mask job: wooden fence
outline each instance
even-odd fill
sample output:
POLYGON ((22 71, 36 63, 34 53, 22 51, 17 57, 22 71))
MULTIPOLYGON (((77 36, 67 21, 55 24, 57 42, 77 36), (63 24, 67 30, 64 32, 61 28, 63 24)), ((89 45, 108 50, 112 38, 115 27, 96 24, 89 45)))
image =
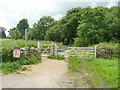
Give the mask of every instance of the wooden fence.
POLYGON ((40 42, 38 42, 38 48, 40 53, 43 54, 50 54, 51 50, 51 46, 53 45, 50 45, 40 44, 40 42))
POLYGON ((114 51, 104 50, 101 50, 97 51, 97 58, 110 58, 108 59, 115 58, 120 58, 120 51, 114 51))
POLYGON ((72 56, 78 56, 82 58, 83 57, 90 56, 88 57, 103 58, 108 58, 117 57, 117 59, 120 55, 120 51, 109 51, 102 49, 104 50, 98 50, 97 45, 94 46, 96 47, 59 47, 55 44, 53 43, 50 45, 46 45, 40 44, 38 41, 38 49, 40 50, 41 54, 48 54, 53 55, 57 57, 57 55, 64 55, 65 57, 72 56), (60 51, 62 52, 59 52, 60 51))
POLYGON ((78 56, 82 58, 82 57, 87 56, 92 57, 96 57, 95 54, 96 56, 95 52, 96 54, 95 49, 96 48, 88 47, 68 47, 68 56, 78 56))

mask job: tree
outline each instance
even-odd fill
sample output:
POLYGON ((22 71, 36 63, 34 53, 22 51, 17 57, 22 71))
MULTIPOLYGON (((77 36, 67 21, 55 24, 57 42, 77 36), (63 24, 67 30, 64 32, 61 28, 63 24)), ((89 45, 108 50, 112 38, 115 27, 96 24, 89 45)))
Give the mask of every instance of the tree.
POLYGON ((82 13, 81 16, 81 20, 79 21, 79 25, 77 29, 78 29, 78 34, 79 38, 83 38, 85 42, 89 45, 96 44, 100 42, 102 42, 104 37, 103 38, 104 29, 106 28, 105 19, 104 21, 105 13, 106 12, 103 7, 98 7, 94 8, 88 7, 86 8, 84 8, 82 13))
POLYGON ((14 27, 15 28, 10 29, 9 34, 12 39, 19 39, 21 35, 20 36, 21 32, 20 34, 18 29, 14 27))
POLYGON ((6 38, 6 34, 5 33, 6 29, 4 27, 0 27, 0 38, 6 38))
POLYGON ((98 44, 100 42, 108 42, 112 41, 114 42, 118 42, 120 35, 119 37, 120 33, 119 35, 120 30, 117 28, 119 27, 118 20, 118 12, 117 7, 113 7, 109 9, 108 8, 98 7, 93 8, 89 7, 85 8, 84 8, 81 15, 81 20, 79 20, 79 24, 77 28, 78 30, 78 35, 80 39, 83 38, 84 42, 85 40, 86 45, 98 44))
POLYGON ((50 28, 46 33, 45 40, 53 41, 57 41, 58 42, 62 41, 62 36, 61 38, 62 34, 62 29, 60 21, 56 21, 55 23, 56 24, 51 27, 50 28))
POLYGON ((23 19, 18 22, 20 23, 18 23, 16 28, 17 28, 20 34, 20 38, 22 38, 25 34, 25 28, 26 30, 29 26, 28 21, 27 19, 23 19))
POLYGON ((81 16, 80 13, 81 15, 81 10, 83 9, 80 8, 73 8, 69 10, 68 9, 66 16, 62 18, 64 19, 61 20, 62 28, 63 26, 63 31, 62 38, 67 39, 67 44, 72 43, 74 42, 74 38, 77 37, 77 31, 78 23, 78 19, 79 21, 81 16))
POLYGON ((50 28, 51 27, 54 25, 55 20, 49 16, 45 16, 41 18, 40 19, 37 24, 36 22, 33 26, 34 27, 30 29, 30 33, 32 33, 30 35, 31 39, 44 40, 46 35, 46 33, 50 28), (33 35, 34 34, 36 35, 33 35))

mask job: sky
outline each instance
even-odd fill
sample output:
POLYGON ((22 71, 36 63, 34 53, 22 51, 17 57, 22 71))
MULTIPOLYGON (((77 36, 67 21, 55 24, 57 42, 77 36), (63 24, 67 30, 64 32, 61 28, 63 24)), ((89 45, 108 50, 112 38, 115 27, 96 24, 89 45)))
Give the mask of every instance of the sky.
POLYGON ((58 20, 62 18, 62 17, 66 15, 67 10, 71 9, 72 8, 80 7, 84 8, 88 6, 91 6, 93 8, 99 6, 107 7, 109 8, 113 6, 118 6, 118 4, 119 0, 0 0, 0 27, 2 27, 6 28, 6 35, 10 34, 8 32, 11 28, 16 27, 16 26, 19 22, 21 20, 24 18, 26 18, 27 19, 30 26, 31 28, 35 22, 36 24, 40 18, 44 16, 50 16, 56 20, 58 20))

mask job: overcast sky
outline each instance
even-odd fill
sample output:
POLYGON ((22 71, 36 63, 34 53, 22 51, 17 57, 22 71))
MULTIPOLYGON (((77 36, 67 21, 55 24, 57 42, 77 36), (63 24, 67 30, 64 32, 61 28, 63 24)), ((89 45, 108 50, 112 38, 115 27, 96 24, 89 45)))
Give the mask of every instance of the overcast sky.
POLYGON ((110 7, 114 6, 118 6, 118 1, 120 0, 0 0, 0 27, 2 27, 6 28, 6 33, 8 36, 8 32, 7 31, 11 28, 16 27, 16 26, 21 19, 25 18, 27 19, 30 26, 31 27, 33 27, 31 26, 41 18, 39 17, 46 16, 51 16, 57 20, 61 19, 66 14, 67 10, 72 9, 70 8, 81 7, 83 8, 89 6, 94 7, 101 6, 110 8, 110 7))

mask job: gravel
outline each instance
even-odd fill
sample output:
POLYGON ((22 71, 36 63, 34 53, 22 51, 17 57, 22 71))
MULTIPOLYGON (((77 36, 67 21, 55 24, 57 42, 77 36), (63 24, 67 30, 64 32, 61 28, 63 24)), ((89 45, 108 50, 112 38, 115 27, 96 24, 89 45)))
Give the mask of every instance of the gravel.
POLYGON ((46 57, 42 57, 42 63, 40 63, 36 65, 30 65, 31 71, 21 71, 19 72, 23 74, 14 74, 16 73, 6 75, 2 75, 2 88, 62 88, 62 82, 65 80, 66 76, 65 78, 67 71, 68 73, 67 63, 65 61, 61 61, 50 59, 49 59, 46 57))

